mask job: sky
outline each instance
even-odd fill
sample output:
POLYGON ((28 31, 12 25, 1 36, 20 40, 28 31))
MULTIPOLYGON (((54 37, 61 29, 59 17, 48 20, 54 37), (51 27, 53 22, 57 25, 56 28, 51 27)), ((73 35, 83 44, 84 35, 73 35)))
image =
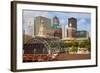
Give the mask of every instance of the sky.
POLYGON ((31 35, 33 35, 34 25, 34 18, 38 16, 41 16, 46 17, 50 19, 53 19, 54 16, 57 16, 59 18, 60 24, 61 25, 68 26, 68 18, 69 18, 73 17, 77 19, 77 30, 85 30, 89 32, 90 35, 91 33, 91 14, 90 13, 76 12, 66 12, 56 11, 58 12, 54 11, 42 11, 28 10, 23 10, 23 15, 22 13, 23 17, 22 15, 23 19, 22 17, 23 23, 23 30, 24 30, 26 34, 31 35))

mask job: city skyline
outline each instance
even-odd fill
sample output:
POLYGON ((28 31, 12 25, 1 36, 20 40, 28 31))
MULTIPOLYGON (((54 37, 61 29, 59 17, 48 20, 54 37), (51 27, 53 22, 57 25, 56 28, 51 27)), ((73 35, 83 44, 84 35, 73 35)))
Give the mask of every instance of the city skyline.
POLYGON ((77 27, 78 25, 77 29, 80 30, 85 30, 89 32, 90 35, 91 33, 91 28, 90 30, 91 24, 91 14, 89 13, 85 13, 79 12, 81 13, 71 12, 64 12, 50 11, 36 11, 32 10, 34 11, 30 10, 23 10, 23 22, 25 33, 30 35, 34 34, 33 33, 34 28, 33 30, 34 26, 34 18, 38 16, 41 16, 46 17, 52 20, 54 16, 57 16, 59 18, 60 24, 61 25, 67 26, 68 28, 68 18, 69 18, 73 17, 77 19, 77 27))

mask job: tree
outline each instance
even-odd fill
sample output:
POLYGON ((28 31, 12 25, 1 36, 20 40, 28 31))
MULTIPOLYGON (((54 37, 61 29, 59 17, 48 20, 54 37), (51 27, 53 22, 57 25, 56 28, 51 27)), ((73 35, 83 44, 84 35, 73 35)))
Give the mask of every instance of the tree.
POLYGON ((71 52, 77 52, 78 50, 78 41, 74 40, 72 41, 68 41, 66 42, 68 49, 69 47, 68 51, 71 52))
POLYGON ((71 46, 75 47, 78 47, 78 41, 74 40, 72 41, 70 41, 66 42, 68 48, 69 47, 73 47, 71 46))
POLYGON ((72 47, 72 42, 66 42, 67 46, 68 47, 72 47))
POLYGON ((86 49, 90 51, 91 45, 90 40, 84 40, 80 42, 79 43, 79 47, 82 48, 88 48, 86 49))
POLYGON ((73 41, 72 44, 73 47, 78 47, 78 42, 77 41, 73 41))
POLYGON ((62 40, 59 44, 61 48, 67 48, 67 43, 66 43, 63 41, 62 40))
POLYGON ((71 46, 70 52, 75 52, 75 54, 78 50, 78 48, 73 46, 72 48, 71 46))

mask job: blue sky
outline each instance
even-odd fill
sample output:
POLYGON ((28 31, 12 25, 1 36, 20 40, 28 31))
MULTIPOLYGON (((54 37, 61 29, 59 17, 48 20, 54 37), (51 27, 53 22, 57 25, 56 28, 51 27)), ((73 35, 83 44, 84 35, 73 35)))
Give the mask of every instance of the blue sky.
POLYGON ((57 16, 59 18, 60 24, 61 25, 65 25, 63 26, 68 25, 68 18, 73 17, 77 19, 77 26, 78 30, 86 30, 90 33, 89 34, 91 34, 90 31, 91 33, 91 14, 89 13, 77 12, 79 13, 75 12, 62 12, 58 11, 60 12, 52 11, 41 11, 27 10, 23 10, 23 21, 24 29, 27 34, 31 34, 32 36, 33 31, 34 19, 35 17, 40 16, 46 17, 51 19, 55 16, 57 16))

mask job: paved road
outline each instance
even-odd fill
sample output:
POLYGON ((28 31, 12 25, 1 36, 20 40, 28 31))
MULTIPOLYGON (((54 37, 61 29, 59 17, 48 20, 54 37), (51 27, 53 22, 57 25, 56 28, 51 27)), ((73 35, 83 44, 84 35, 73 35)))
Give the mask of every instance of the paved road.
POLYGON ((90 59, 91 58, 90 54, 69 54, 61 53, 63 54, 59 54, 56 58, 56 60, 79 60, 86 59, 90 59))

